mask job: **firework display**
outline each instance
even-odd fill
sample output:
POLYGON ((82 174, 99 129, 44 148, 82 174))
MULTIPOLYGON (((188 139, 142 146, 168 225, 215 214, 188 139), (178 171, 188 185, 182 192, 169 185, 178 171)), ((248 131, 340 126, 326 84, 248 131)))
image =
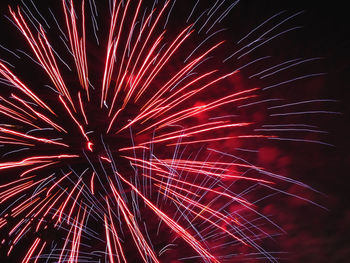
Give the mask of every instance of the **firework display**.
POLYGON ((30 0, 8 7, 8 17, 21 40, 21 50, 1 45, 0 70, 0 155, 0 225, 2 257, 11 262, 257 262, 278 262, 280 255, 269 247, 269 240, 285 232, 259 205, 275 195, 284 195, 321 207, 299 191, 315 191, 311 187, 284 174, 267 169, 264 164, 273 162, 277 154, 269 145, 279 141, 327 144, 318 138, 325 133, 298 116, 336 113, 312 106, 333 101, 322 99, 289 99, 281 87, 304 79, 321 77, 322 72, 303 73, 281 81, 276 76, 314 62, 321 58, 297 58, 276 62, 268 55, 256 57, 254 52, 300 27, 289 23, 303 12, 290 13, 283 11, 266 18, 240 38, 234 45, 225 39, 225 29, 222 24, 228 14, 238 6, 239 1, 215 1, 210 5, 195 1, 186 11, 175 1, 123 1, 63 0, 43 4, 48 11, 44 13, 30 0), (299 193, 285 191, 286 187, 295 186, 299 193))

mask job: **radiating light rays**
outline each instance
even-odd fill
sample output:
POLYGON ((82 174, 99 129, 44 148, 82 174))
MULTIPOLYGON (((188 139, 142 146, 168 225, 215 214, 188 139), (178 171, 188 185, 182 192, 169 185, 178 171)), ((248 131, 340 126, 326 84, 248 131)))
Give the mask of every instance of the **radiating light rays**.
POLYGON ((22 133, 17 131, 5 128, 0 127, 0 132, 3 133, 15 136, 21 137, 25 139, 28 139, 43 143, 49 144, 60 145, 58 146, 70 147, 66 144, 62 143, 51 140, 53 139, 40 138, 22 133))
POLYGON ((2 63, 0 61, 0 71, 1 75, 7 79, 10 83, 19 89, 25 94, 31 98, 37 103, 41 106, 47 109, 51 112, 54 112, 41 100, 24 84, 2 63))
POLYGON ((66 24, 67 27, 71 50, 72 51, 78 73, 79 79, 81 86, 85 89, 87 96, 89 102, 90 99, 89 90, 88 69, 86 53, 86 39, 85 18, 85 1, 83 0, 81 6, 82 26, 82 37, 79 38, 78 33, 75 15, 75 10, 73 5, 73 1, 70 1, 70 6, 69 15, 66 6, 66 1, 62 0, 62 4, 65 16, 66 24))
POLYGON ((64 106, 64 107, 68 113, 71 118, 74 122, 79 128, 79 129, 81 132, 83 136, 86 140, 88 142, 90 142, 90 140, 87 135, 82 124, 80 124, 80 122, 76 119, 67 105, 64 101, 62 97, 63 96, 59 96, 59 99, 64 106))
POLYGON ((38 38, 36 39, 27 24, 21 13, 20 8, 17 9, 17 13, 10 8, 10 12, 13 18, 17 25, 35 54, 38 61, 50 78, 55 86, 58 92, 65 95, 74 109, 74 104, 71 97, 70 93, 67 88, 61 75, 57 64, 50 44, 46 37, 45 33, 40 24, 40 31, 36 33, 38 33, 38 38))
POLYGON ((31 166, 35 164, 39 164, 48 162, 52 162, 52 160, 59 159, 72 158, 76 158, 79 156, 75 155, 58 155, 56 156, 39 156, 31 157, 24 159, 21 161, 14 162, 10 162, 0 163, 0 169, 8 169, 16 167, 25 166, 31 166))
MULTIPOLYGON (((280 227, 260 211, 259 202, 276 193, 290 194, 277 187, 280 182, 312 189, 298 181, 270 172, 242 154, 237 154, 237 149, 253 153, 259 151, 242 148, 246 144, 257 144, 256 149, 268 139, 286 140, 275 133, 292 131, 322 133, 317 127, 301 126, 307 124, 260 124, 240 111, 261 106, 273 111, 270 116, 279 116, 320 113, 337 113, 328 111, 278 111, 316 102, 331 102, 326 100, 309 100, 275 105, 279 98, 259 98, 263 91, 305 78, 314 77, 321 74, 307 75, 261 88, 244 83, 234 84, 237 79, 244 77, 244 70, 270 58, 266 56, 252 59, 244 64, 224 64, 236 57, 241 59, 268 42, 298 27, 274 31, 300 13, 290 16, 265 31, 259 29, 283 13, 279 13, 261 24, 237 43, 248 42, 225 58, 228 41, 216 39, 224 30, 213 30, 239 1, 218 1, 198 15, 198 0, 184 24, 180 19, 174 31, 170 20, 177 1, 154 1, 151 9, 147 1, 110 1, 110 19, 105 38, 98 35, 98 7, 99 3, 89 0, 90 12, 85 0, 61 0, 61 11, 49 11, 60 34, 56 39, 48 33, 49 21, 35 8, 45 25, 21 7, 9 8, 12 20, 35 56, 34 62, 41 66, 54 87, 35 87, 35 80, 21 80, 21 72, 14 67, 10 69, 6 61, 0 60, 0 82, 11 89, 8 95, 0 95, 0 114, 6 118, 0 125, 0 145, 6 147, 0 161, 0 171, 5 179, 0 188, 0 204, 7 207, 0 214, 0 231, 8 232, 2 241, 8 257, 15 257, 19 247, 27 248, 19 257, 24 262, 56 261, 61 262, 101 262, 162 262, 172 256, 176 259, 190 258, 206 262, 231 262, 232 254, 247 251, 247 258, 254 253, 272 262, 277 262, 273 254, 263 249, 261 240, 271 237, 264 225, 283 232, 280 227), (89 42, 92 26, 98 45, 93 51, 89 42), (74 78, 66 76, 57 58, 69 69, 74 78), (102 62, 97 70, 92 56, 95 51, 102 62), (67 55, 72 57, 73 67, 65 61, 67 55), (64 47, 63 52, 56 42, 62 40, 64 47), (223 253, 216 248, 226 248, 231 251, 223 253), (268 193, 255 194, 259 189, 268 193), (100 44, 100 36, 106 43, 100 44)), ((266 79, 292 67, 318 60, 312 58, 291 60, 260 70, 249 78, 266 79)))
POLYGON ((34 242, 30 248, 28 252, 22 262, 24 263, 28 263, 30 261, 32 254, 33 256, 34 251, 37 247, 38 246, 40 241, 41 241, 40 238, 36 238, 34 242))

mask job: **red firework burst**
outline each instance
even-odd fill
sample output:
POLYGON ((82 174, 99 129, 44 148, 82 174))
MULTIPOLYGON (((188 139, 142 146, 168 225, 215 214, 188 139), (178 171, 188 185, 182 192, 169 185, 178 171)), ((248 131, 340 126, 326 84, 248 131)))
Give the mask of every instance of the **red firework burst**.
MULTIPOLYGON (((185 17, 177 10, 175 1, 147 3, 142 1, 110 1, 110 12, 99 13, 95 2, 61 0, 62 18, 50 10, 50 18, 58 30, 52 28, 35 6, 9 7, 10 18, 26 41, 30 50, 20 53, 33 59, 33 66, 24 65, 30 72, 26 78, 7 61, 0 60, 0 75, 4 90, 0 99, 0 112, 3 117, 0 127, 0 141, 3 147, 0 171, 6 177, 0 189, 2 245, 7 259, 21 260, 25 262, 76 262, 80 261, 97 262, 176 262, 181 259, 191 262, 231 262, 263 258, 276 263, 277 257, 262 244, 281 228, 259 210, 259 203, 274 193, 286 193, 280 185, 291 184, 307 188, 304 184, 279 174, 272 173, 254 161, 261 146, 272 140, 289 140, 321 143, 317 138, 283 137, 278 132, 308 132, 312 134, 323 133, 308 125, 292 122, 273 124, 265 122, 266 107, 273 109, 288 108, 325 100, 311 100, 272 105, 281 100, 267 96, 265 91, 301 79, 321 75, 317 74, 302 75, 286 81, 271 83, 264 88, 254 87, 242 72, 262 63, 270 57, 248 58, 253 51, 274 39, 298 28, 284 25, 300 13, 289 15, 281 12, 266 20, 239 41, 235 52, 228 53, 227 42, 221 39, 222 30, 217 27, 238 2, 219 1, 202 12, 198 1, 185 17), (110 14, 109 28, 105 33, 97 21, 99 17, 105 23, 103 15, 110 14), (174 17, 184 21, 173 23, 168 20, 174 17), (268 24, 275 19, 279 21, 272 26, 268 24), (40 79, 32 79, 41 72, 40 79), (230 63, 235 59, 240 63, 230 63)), ((285 70, 318 58, 290 60, 257 70, 250 77, 267 78, 285 70)), ((302 112, 282 111, 269 116, 298 115, 302 112)), ((260 163, 269 162, 266 152, 260 163)), ((8 55, 19 56, 4 47, 8 55)))

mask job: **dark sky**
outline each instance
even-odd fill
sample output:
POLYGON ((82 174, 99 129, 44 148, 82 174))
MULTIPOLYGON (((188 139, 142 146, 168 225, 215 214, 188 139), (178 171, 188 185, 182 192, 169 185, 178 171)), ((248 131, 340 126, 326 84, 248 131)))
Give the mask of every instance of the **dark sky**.
POLYGON ((326 194, 324 201, 329 211, 300 212, 295 221, 302 225, 297 229, 300 235, 296 238, 291 238, 289 243, 295 252, 304 255, 296 258, 294 262, 331 262, 337 263, 348 262, 350 257, 350 242, 348 238, 350 226, 350 192, 349 188, 350 184, 349 172, 350 164, 350 156, 349 152, 350 142, 349 138, 350 128, 350 19, 343 1, 252 1, 241 1, 246 10, 253 9, 257 13, 263 10, 306 10, 305 14, 302 16, 301 23, 304 27, 301 38, 295 39, 295 46, 291 44, 286 46, 286 52, 299 52, 305 56, 319 56, 326 57, 323 66, 327 75, 322 82, 321 97, 333 98, 339 100, 335 109, 343 114, 323 122, 323 127, 330 133, 327 140, 336 147, 316 148, 306 146, 305 151, 310 150, 308 155, 299 154, 308 161, 301 164, 301 170, 307 182, 326 194))
POLYGON ((294 52, 299 53, 303 56, 317 56, 326 57, 322 66, 328 74, 319 84, 321 84, 320 97, 335 99, 339 101, 333 110, 339 111, 343 114, 321 122, 324 129, 330 132, 327 141, 335 145, 335 147, 315 147, 305 146, 306 155, 302 153, 298 156, 307 161, 299 163, 300 171, 306 182, 315 187, 326 195, 323 201, 329 211, 309 210, 296 209, 294 224, 299 224, 290 235, 286 247, 295 253, 290 262, 330 262, 338 263, 349 262, 350 254, 350 242, 348 238, 350 226, 350 187, 350 156, 349 152, 350 142, 349 138, 350 128, 350 19, 343 1, 248 1, 242 1, 243 8, 248 14, 252 9, 252 13, 258 17, 265 13, 275 12, 279 10, 306 11, 298 21, 304 26, 300 37, 293 39, 285 47, 285 53, 294 52))

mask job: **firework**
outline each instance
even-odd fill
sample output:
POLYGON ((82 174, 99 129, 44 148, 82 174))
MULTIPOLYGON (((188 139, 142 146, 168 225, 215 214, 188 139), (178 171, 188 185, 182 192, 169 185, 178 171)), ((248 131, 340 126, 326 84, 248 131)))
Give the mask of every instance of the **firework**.
MULTIPOLYGON (((266 20, 242 38, 234 51, 228 52, 228 42, 221 39, 223 32, 219 25, 239 2, 219 1, 202 12, 199 1, 189 10, 181 23, 170 20, 179 15, 175 1, 156 2, 140 1, 110 1, 99 7, 95 1, 62 1, 59 12, 49 10, 45 16, 31 2, 20 7, 9 7, 9 19, 17 28, 27 45, 27 49, 14 52, 2 46, 5 55, 30 60, 23 70, 31 72, 22 75, 21 67, 15 67, 6 60, 0 60, 0 72, 3 89, 0 99, 1 122, 0 127, 0 142, 2 146, 0 200, 1 204, 0 225, 4 257, 25 262, 84 262, 171 262, 179 259, 194 262, 230 262, 261 257, 275 263, 278 258, 262 245, 262 241, 283 230, 259 210, 259 203, 274 193, 285 193, 279 184, 294 184, 301 187, 310 188, 297 181, 269 171, 253 161, 258 149, 252 145, 263 145, 272 140, 289 140, 322 143, 316 139, 288 138, 277 132, 306 132, 317 134, 322 132, 305 124, 285 123, 263 125, 257 114, 268 105, 272 110, 323 101, 312 100, 272 105, 281 99, 266 96, 266 91, 301 79, 321 75, 321 73, 298 76, 282 82, 276 82, 260 88, 242 80, 246 76, 241 72, 259 66, 249 78, 258 77, 262 80, 289 68, 310 62, 319 58, 295 59, 261 68, 261 63, 269 57, 249 58, 254 50, 299 27, 284 27, 284 24, 300 14, 287 15, 281 12, 266 20)), ((295 111, 279 111, 275 116, 300 115, 295 111)), ((311 111, 305 113, 328 113, 324 111, 311 111)))

